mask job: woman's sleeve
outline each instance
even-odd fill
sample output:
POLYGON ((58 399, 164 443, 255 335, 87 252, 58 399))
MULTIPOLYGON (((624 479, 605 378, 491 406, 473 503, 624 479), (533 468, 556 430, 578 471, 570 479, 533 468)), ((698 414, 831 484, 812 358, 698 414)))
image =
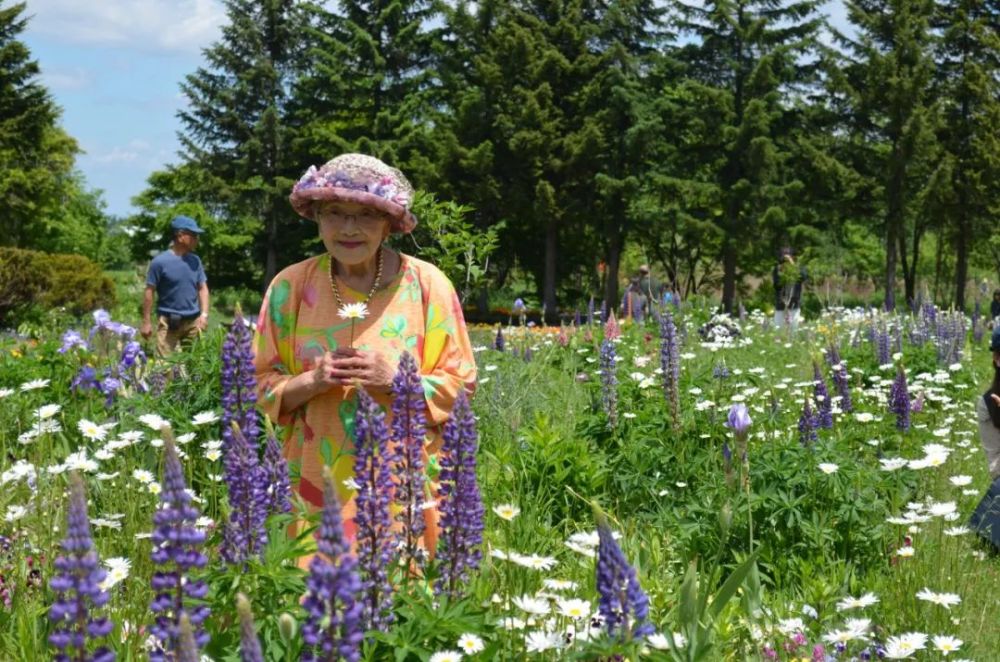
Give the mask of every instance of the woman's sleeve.
POLYGON ((294 302, 296 289, 289 278, 280 273, 270 285, 265 295, 258 318, 254 341, 254 362, 257 381, 257 403, 261 411, 277 424, 286 425, 292 421, 292 413, 280 414, 283 389, 295 373, 293 344, 294 340, 295 314, 297 307, 294 302))
POLYGON ((992 480, 1000 476, 1000 430, 994 425, 987 406, 983 397, 978 397, 976 405, 976 409, 981 443, 986 455, 988 469, 992 480))
POLYGON ((460 302, 452 284, 441 272, 428 275, 427 282, 422 283, 425 319, 425 327, 421 366, 422 380, 428 408, 428 425, 438 425, 444 423, 449 417, 456 398, 462 388, 470 398, 475 392, 477 369, 460 302))

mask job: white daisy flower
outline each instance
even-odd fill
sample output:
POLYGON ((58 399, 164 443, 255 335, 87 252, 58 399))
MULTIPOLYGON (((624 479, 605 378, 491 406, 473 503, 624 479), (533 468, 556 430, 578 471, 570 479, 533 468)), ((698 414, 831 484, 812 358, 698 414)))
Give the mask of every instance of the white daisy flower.
POLYGON ((338 310, 338 316, 342 319, 365 319, 368 315, 368 308, 364 302, 356 302, 358 303, 344 304, 338 310))
POLYGON ((558 599, 556 603, 559 614, 568 618, 575 620, 589 617, 591 610, 591 606, 588 600, 575 599, 558 599))
POLYGON ((462 658, 462 654, 457 651, 440 651, 435 653, 429 658, 429 662, 459 662, 462 658))
POLYGON ((105 580, 100 584, 101 589, 106 591, 119 583, 128 577, 131 566, 131 561, 123 557, 113 557, 105 560, 104 563, 107 569, 107 574, 105 580))
POLYGON ((823 473, 828 475, 836 473, 840 467, 836 464, 832 463, 822 463, 817 466, 823 473))
POLYGON ((885 644, 886 653, 886 657, 890 659, 902 659, 910 657, 917 651, 925 648, 928 637, 922 633, 908 633, 895 637, 889 637, 885 644))
POLYGON ((219 421, 220 419, 219 415, 214 411, 204 411, 194 415, 192 419, 192 424, 196 426, 207 425, 219 421))
POLYGON ((491 508, 495 514, 505 520, 510 521, 512 520, 520 514, 520 508, 512 504, 500 504, 491 508))
POLYGON ((13 522, 25 516, 28 510, 25 507, 17 505, 8 505, 6 513, 3 519, 7 522, 13 522))
POLYGON ((578 588, 578 584, 575 582, 567 580, 553 579, 547 579, 549 578, 543 580, 543 586, 552 590, 574 590, 578 588))
POLYGON ((841 611, 858 608, 865 608, 879 602, 879 598, 874 593, 866 593, 860 597, 856 598, 850 596, 838 602, 836 606, 837 610, 841 611))
POLYGON ((86 438, 93 441, 103 441, 107 434, 107 430, 94 422, 86 419, 80 419, 77 424, 77 427, 81 434, 86 438))
POLYGON ((40 389, 47 387, 50 383, 50 379, 36 379, 25 382, 20 385, 20 390, 23 392, 40 389))
POLYGON ((48 404, 41 407, 34 412, 36 419, 47 419, 52 417, 59 413, 61 406, 57 404, 48 404))
POLYGON ((156 432, 160 432, 163 426, 170 427, 170 422, 156 414, 145 414, 139 417, 139 421, 156 432))
POLYGON ((957 651, 964 642, 957 638, 951 636, 941 635, 935 635, 932 640, 936 650, 940 651, 943 656, 947 656, 949 653, 957 651))
POLYGON ((513 598, 513 604, 526 613, 537 616, 547 615, 550 611, 550 607, 548 601, 531 595, 523 595, 513 598))
POLYGON ((14 393, 15 392, 13 389, 9 388, 0 388, 0 399, 8 397, 14 393))
POLYGON ((485 644, 481 638, 474 634, 467 633, 460 636, 457 642, 458 648, 466 654, 475 654, 481 652, 485 649, 485 644))
POLYGON ((950 593, 936 593, 925 587, 915 595, 918 599, 940 605, 950 610, 951 606, 956 605, 961 603, 961 597, 956 594, 950 593))

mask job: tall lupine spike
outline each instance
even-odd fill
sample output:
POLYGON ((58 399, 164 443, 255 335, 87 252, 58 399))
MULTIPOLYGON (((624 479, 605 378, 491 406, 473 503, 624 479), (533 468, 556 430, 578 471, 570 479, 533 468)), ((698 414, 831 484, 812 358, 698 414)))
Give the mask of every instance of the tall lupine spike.
POLYGON ((660 337, 661 341, 660 356, 660 361, 663 377, 664 392, 670 409, 673 424, 675 428, 679 426, 679 377, 680 367, 679 350, 677 338, 677 330, 671 313, 664 309, 660 317, 660 337))
POLYGON ((324 475, 324 500, 317 540, 318 554, 311 560, 306 581, 307 591, 301 604, 307 613, 302 628, 302 636, 306 646, 301 659, 305 662, 316 662, 343 659, 347 662, 357 662, 360 658, 360 646, 363 638, 362 619, 363 606, 360 599, 362 584, 358 574, 358 561, 350 552, 344 535, 341 517, 341 508, 332 474, 327 470, 324 475))
POLYGON ((357 389, 358 406, 355 418, 355 450, 354 477, 359 486, 356 502, 357 553, 363 581, 363 622, 366 630, 382 630, 392 622, 392 586, 388 576, 390 561, 397 544, 398 535, 392 531, 392 521, 390 510, 394 489, 392 471, 396 456, 389 444, 389 433, 385 423, 385 416, 380 407, 362 387, 357 389))
MULTIPOLYGON (((251 330, 248 322, 238 309, 233 323, 223 343, 221 355, 222 365, 220 374, 222 411, 221 423, 222 429, 224 459, 228 457, 230 446, 233 440, 233 423, 237 424, 245 439, 256 449, 259 436, 259 429, 256 408, 256 382, 251 330)), ((236 480, 240 477, 232 473, 227 462, 224 478, 226 483, 232 489, 231 482, 236 480)))
POLYGON ((151 557, 157 569, 153 574, 150 584, 155 594, 149 609, 156 618, 148 630, 160 642, 160 650, 150 651, 149 658, 151 662, 171 662, 180 655, 182 616, 190 619, 195 647, 203 647, 209 640, 201 625, 210 612, 204 603, 207 587, 204 581, 195 581, 187 574, 192 570, 202 569, 207 563, 207 558, 201 551, 206 534, 195 526, 200 512, 192 505, 192 497, 188 492, 173 436, 168 427, 164 427, 162 433, 164 440, 164 460, 163 485, 160 497, 160 507, 153 515, 154 530, 152 536, 153 549, 151 557))
POLYGON ((888 330, 883 326, 876 330, 876 342, 877 360, 879 365, 887 365, 891 363, 891 355, 890 338, 888 330))
POLYGON ((798 423, 799 439, 802 446, 808 447, 810 443, 817 441, 818 438, 816 430, 818 426, 816 416, 812 410, 810 400, 807 396, 798 423))
POLYGON ((608 419, 608 427, 614 430, 617 426, 617 382, 616 367, 617 361, 613 342, 604 339, 601 344, 599 363, 601 375, 602 395, 602 404, 608 419))
POLYGON ((622 335, 620 327, 613 311, 610 314, 604 327, 604 339, 609 341, 619 337, 622 335))
POLYGON ((494 348, 496 351, 503 352, 505 351, 505 340, 502 331, 502 326, 498 326, 497 331, 494 342, 494 348))
POLYGON ((242 593, 238 593, 236 603, 238 613, 240 621, 240 637, 241 641, 240 652, 242 662, 264 662, 264 659, 259 639, 256 631, 250 603, 247 597, 242 593))
POLYGON ((481 545, 484 527, 483 520, 484 510, 476 476, 476 456, 478 448, 478 437, 474 415, 465 393, 461 391, 456 399, 451 415, 443 429, 443 444, 440 459, 441 467, 439 497, 440 508, 441 548, 438 552, 440 575, 435 589, 453 598, 458 596, 469 577, 469 572, 477 568, 481 559, 481 545))
POLYGON ((589 300, 587 312, 587 323, 588 327, 592 327, 594 323, 595 309, 595 303, 594 298, 592 295, 589 300))
POLYGON ((911 404, 909 399, 906 375, 902 364, 897 365, 897 375, 890 389, 889 402, 889 409, 896 417, 896 428, 902 431, 907 431, 910 427, 910 422, 911 404))
POLYGON ((394 466, 396 489, 395 501, 402 507, 396 519, 402 524, 402 562, 404 567, 412 562, 421 564, 419 541, 424 532, 425 525, 423 504, 429 500, 425 494, 424 447, 426 432, 426 403, 422 381, 416 361, 410 353, 404 352, 401 356, 398 370, 393 380, 392 387, 393 400, 392 409, 393 418, 390 433, 390 440, 399 460, 394 466))
POLYGON ((267 487, 267 514, 284 513, 290 512, 292 508, 290 481, 287 462, 269 419, 265 419, 266 433, 265 450, 263 464, 267 487))
POLYGON ((578 329, 582 325, 581 314, 578 308, 574 310, 573 325, 574 329, 578 329))
POLYGON ((814 361, 813 365, 814 369, 814 397, 817 403, 817 413, 816 418, 817 426, 821 428, 831 429, 833 426, 833 404, 824 378, 818 362, 814 361))
POLYGON ((599 597, 599 610, 609 636, 624 641, 643 639, 655 633, 653 625, 649 622, 649 601, 638 580, 635 569, 629 563, 615 539, 604 513, 595 505, 595 514, 599 539, 596 567, 596 584, 599 597))
POLYGON ((225 527, 221 552, 222 557, 229 563, 236 564, 242 563, 256 556, 261 557, 267 544, 266 520, 268 515, 269 496, 267 492, 268 478, 265 469, 260 465, 256 449, 243 434, 239 426, 233 421, 230 443, 225 459, 229 497, 230 517, 225 527))
POLYGON ((91 537, 85 488, 81 477, 75 472, 70 475, 70 498, 68 507, 66 536, 61 543, 64 554, 56 558, 54 566, 57 573, 50 581, 50 587, 57 596, 50 608, 49 619, 54 623, 48 642, 59 651, 54 657, 57 661, 112 662, 116 657, 108 648, 103 646, 88 655, 88 643, 108 635, 114 627, 109 618, 90 612, 106 605, 109 595, 100 587, 107 573, 102 568, 91 537))
POLYGON ((832 366, 833 379, 838 394, 841 398, 840 405, 841 412, 848 413, 853 412, 853 405, 850 390, 849 378, 846 367, 841 359, 832 366))

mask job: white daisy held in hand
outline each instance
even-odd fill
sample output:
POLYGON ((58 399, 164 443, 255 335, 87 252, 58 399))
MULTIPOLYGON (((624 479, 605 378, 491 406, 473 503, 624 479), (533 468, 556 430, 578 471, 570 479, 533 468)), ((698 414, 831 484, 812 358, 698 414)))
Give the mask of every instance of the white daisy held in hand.
POLYGON ((355 302, 357 303, 343 304, 338 310, 338 316, 342 319, 352 319, 350 320, 365 319, 369 313, 367 306, 364 302, 355 302))
POLYGON ((357 302, 343 305, 338 309, 338 315, 341 319, 350 320, 351 324, 351 339, 349 343, 349 347, 353 347, 354 330, 355 322, 366 318, 369 312, 365 302, 357 302))

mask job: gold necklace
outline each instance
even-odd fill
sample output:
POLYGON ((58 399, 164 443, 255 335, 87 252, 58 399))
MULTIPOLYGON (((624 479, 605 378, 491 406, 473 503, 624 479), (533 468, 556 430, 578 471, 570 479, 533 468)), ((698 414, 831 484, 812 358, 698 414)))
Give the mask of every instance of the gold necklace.
MULTIPOLYGON (((378 249, 377 266, 375 278, 373 285, 366 299, 362 303, 368 303, 374 295, 379 286, 383 270, 384 254, 381 244, 378 249)), ((333 292, 337 302, 338 308, 342 308, 344 304, 336 282, 334 271, 335 262, 332 254, 330 257, 330 266, 328 274, 333 292)))

